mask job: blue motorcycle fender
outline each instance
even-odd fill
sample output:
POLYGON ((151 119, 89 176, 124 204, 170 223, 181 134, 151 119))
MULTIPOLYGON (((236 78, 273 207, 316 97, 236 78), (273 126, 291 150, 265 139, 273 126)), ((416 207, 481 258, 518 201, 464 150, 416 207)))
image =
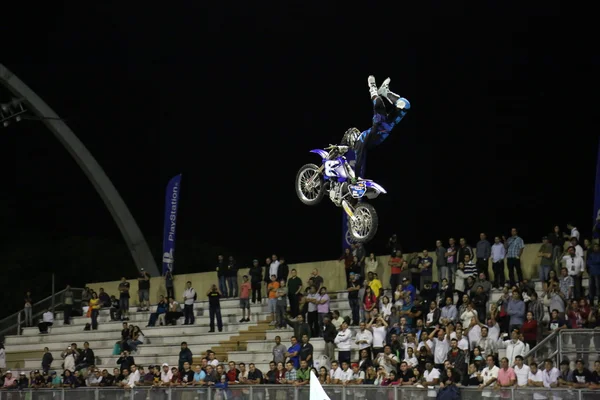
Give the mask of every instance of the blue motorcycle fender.
POLYGON ((315 153, 319 155, 323 160, 325 160, 329 157, 329 153, 327 151, 320 149, 315 149, 310 151, 311 153, 315 153))
POLYGON ((363 181, 363 182, 367 188, 373 189, 381 193, 382 193, 386 194, 387 192, 382 186, 372 181, 363 181))

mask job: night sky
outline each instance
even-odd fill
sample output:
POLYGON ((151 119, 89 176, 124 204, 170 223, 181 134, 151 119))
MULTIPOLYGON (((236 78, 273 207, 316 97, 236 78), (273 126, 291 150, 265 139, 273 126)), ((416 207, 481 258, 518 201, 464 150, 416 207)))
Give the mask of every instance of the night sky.
MULTIPOLYGON (((389 191, 372 203, 380 215, 380 231, 366 249, 382 253, 386 239, 395 231, 408 252, 432 248, 437 238, 464 237, 474 244, 480 232, 505 235, 515 225, 527 242, 537 242, 554 227, 572 221, 589 237, 599 131, 592 117, 598 102, 589 76, 600 67, 597 49, 588 35, 572 42, 556 28, 563 23, 558 2, 548 2, 539 8, 519 2, 421 2, 401 8, 400 3, 373 11, 292 3, 207 6, 202 2, 183 1, 130 6, 112 2, 44 6, 2 22, 3 44, 1 61, 62 116, 99 162, 125 200, 160 262, 165 185, 172 176, 183 173, 175 271, 201 271, 213 268, 212 261, 220 251, 236 256, 244 264, 275 252, 286 256, 290 263, 337 258, 341 250, 341 210, 325 199, 316 209, 301 204, 294 191, 294 176, 301 165, 320 160, 308 151, 338 142, 348 127, 368 128, 372 112, 365 78, 373 73, 380 83, 390 75, 392 90, 411 100, 412 108, 388 140, 369 154, 367 175, 389 191)), ((114 222, 90 183, 52 134, 38 121, 25 121, 0 131, 0 147, 5 186, 0 195, 5 253, 14 269, 23 268, 23 257, 39 254, 27 268, 65 273, 59 266, 76 264, 88 277, 101 268, 108 281, 136 271, 114 222), (54 243, 66 241, 77 256, 53 249, 54 243), (88 252, 77 247, 101 242, 88 252)), ((0 88, 0 101, 9 99, 8 92, 0 88)))

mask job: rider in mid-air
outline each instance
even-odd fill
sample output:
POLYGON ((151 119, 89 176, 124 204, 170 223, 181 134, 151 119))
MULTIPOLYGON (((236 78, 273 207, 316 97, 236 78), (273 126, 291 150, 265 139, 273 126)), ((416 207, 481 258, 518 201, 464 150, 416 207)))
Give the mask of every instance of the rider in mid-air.
POLYGON ((374 76, 369 76, 368 81, 369 91, 373 105, 374 114, 372 127, 362 132, 355 127, 347 130, 342 140, 342 145, 351 147, 355 152, 356 156, 355 175, 355 180, 360 176, 364 176, 364 165, 366 157, 366 151, 380 144, 388 137, 392 130, 402 119, 410 108, 410 104, 408 100, 390 91, 389 88, 390 78, 387 78, 378 90, 374 76))

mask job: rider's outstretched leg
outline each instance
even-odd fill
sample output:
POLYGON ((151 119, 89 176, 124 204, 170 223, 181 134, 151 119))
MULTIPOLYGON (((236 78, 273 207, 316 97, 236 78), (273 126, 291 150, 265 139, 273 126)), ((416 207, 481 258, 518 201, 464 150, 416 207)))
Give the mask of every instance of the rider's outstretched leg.
POLYGON ((395 93, 388 90, 387 95, 387 99, 393 104, 395 104, 398 109, 404 109, 408 110, 410 108, 410 104, 408 100, 402 97, 401 97, 395 93))

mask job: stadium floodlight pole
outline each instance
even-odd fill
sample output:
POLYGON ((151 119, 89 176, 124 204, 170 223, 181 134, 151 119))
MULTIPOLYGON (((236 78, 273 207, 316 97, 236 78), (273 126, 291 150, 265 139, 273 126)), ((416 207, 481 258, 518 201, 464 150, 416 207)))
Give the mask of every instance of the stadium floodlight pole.
POLYGON ((160 276, 156 263, 142 233, 123 200, 114 186, 99 164, 84 145, 67 125, 40 97, 6 67, 0 63, 0 81, 13 95, 22 100, 19 104, 24 103, 52 132, 68 151, 90 180, 107 207, 120 230, 127 244, 138 270, 144 268, 151 276, 160 276))

